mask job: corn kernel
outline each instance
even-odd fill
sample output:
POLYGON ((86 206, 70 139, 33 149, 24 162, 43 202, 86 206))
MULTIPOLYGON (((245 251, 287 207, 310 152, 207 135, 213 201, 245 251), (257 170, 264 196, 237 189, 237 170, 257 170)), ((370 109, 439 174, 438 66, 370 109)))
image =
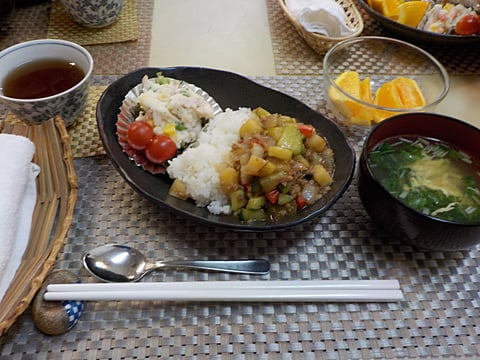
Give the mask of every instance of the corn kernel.
POLYGON ((168 136, 172 136, 176 134, 175 124, 168 124, 163 127, 163 133, 168 136))

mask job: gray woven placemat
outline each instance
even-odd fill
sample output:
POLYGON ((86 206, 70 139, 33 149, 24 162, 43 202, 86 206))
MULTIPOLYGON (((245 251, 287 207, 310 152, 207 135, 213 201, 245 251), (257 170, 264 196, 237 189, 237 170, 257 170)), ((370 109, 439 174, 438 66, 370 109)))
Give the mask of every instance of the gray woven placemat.
POLYGON ((83 45, 114 43, 128 41, 133 41, 138 39, 138 21, 136 0, 125 0, 123 7, 118 19, 111 25, 101 28, 88 28, 74 21, 67 9, 60 0, 52 0, 51 4, 49 24, 47 34, 49 38, 64 39, 83 45))
MULTIPOLYGON (((83 113, 72 126, 68 128, 72 150, 72 154, 73 158, 85 157, 103 154, 105 153, 100 137, 97 130, 96 115, 96 106, 99 98, 106 86, 91 86, 89 92, 88 103, 83 113)), ((8 121, 19 120, 13 113, 8 112, 5 118, 8 121)))
MULTIPOLYGON (((347 192, 324 216, 289 230, 276 233, 241 233, 199 224, 158 208, 133 191, 123 180, 106 158, 102 156, 74 160, 80 185, 74 221, 56 267, 70 270, 80 276, 83 282, 95 281, 81 268, 81 257, 84 252, 98 245, 111 242, 125 243, 139 248, 151 259, 193 258, 216 259, 258 257, 270 259, 272 266, 271 275, 260 278, 249 276, 173 270, 153 274, 148 280, 163 281, 251 280, 286 279, 356 279, 399 278, 405 299, 397 303, 345 303, 337 304, 317 303, 228 303, 89 302, 80 321, 69 333, 53 337, 42 335, 33 327, 30 312, 23 314, 0 341, 0 357, 6 359, 143 359, 147 358, 178 359, 349 359, 480 358, 480 247, 467 251, 441 252, 423 251, 393 239, 374 227, 361 204, 354 181, 347 192)), ((257 77, 258 82, 290 94, 328 115, 323 97, 318 90, 321 78, 305 77, 257 77)), ((358 151, 363 135, 351 130, 346 130, 347 137, 358 151)))
MULTIPOLYGON (((278 0, 266 0, 269 19, 270 31, 276 71, 277 75, 317 75, 323 73, 323 65, 322 67, 323 56, 319 55, 313 51, 295 30, 293 26, 283 13, 278 3, 278 0)), ((429 52, 439 60, 450 74, 480 74, 480 46, 451 49, 451 46, 440 46, 436 45, 422 44, 420 47, 429 52)), ((386 33, 376 21, 357 4, 357 7, 361 13, 364 21, 364 30, 362 35, 367 36, 393 36, 386 33)))
MULTIPOLYGON (((127 41, 119 43, 109 43, 108 38, 105 44, 85 45, 94 59, 95 65, 94 70, 94 74, 125 74, 129 72, 148 65, 150 53, 151 28, 154 0, 136 0, 137 7, 138 25, 138 39, 134 41, 127 41)), ((33 0, 20 2, 16 9, 10 21, 8 30, 4 32, 0 32, 0 50, 20 42, 29 40, 47 38, 51 3, 49 1, 41 0, 33 0)))

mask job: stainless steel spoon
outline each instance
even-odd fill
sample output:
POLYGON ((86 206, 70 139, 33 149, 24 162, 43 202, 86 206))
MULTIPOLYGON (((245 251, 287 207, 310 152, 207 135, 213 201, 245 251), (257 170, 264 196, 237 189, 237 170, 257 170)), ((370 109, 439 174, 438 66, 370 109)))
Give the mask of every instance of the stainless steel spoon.
POLYGON ((270 267, 270 263, 266 260, 261 259, 245 260, 193 260, 159 261, 149 263, 141 252, 133 248, 124 245, 112 244, 107 244, 94 249, 84 255, 83 260, 84 267, 94 276, 103 281, 108 282, 131 282, 138 281, 147 274, 155 270, 169 267, 197 269, 235 273, 254 274, 260 275, 269 273, 270 267))

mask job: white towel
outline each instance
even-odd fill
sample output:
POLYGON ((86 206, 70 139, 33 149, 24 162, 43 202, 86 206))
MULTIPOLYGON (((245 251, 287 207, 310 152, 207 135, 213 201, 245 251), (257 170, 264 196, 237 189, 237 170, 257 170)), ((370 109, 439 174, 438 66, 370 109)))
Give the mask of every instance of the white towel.
POLYGON ((19 266, 29 238, 33 211, 35 205, 37 194, 35 179, 40 170, 38 166, 32 163, 32 158, 35 151, 35 145, 27 138, 22 136, 9 134, 0 134, 0 300, 2 299, 12 280, 19 266))
POLYGON ((334 0, 286 0, 285 4, 291 13, 304 28, 309 32, 313 32, 332 37, 342 37, 350 35, 354 33, 355 29, 350 28, 347 24, 347 18, 343 7, 334 0))

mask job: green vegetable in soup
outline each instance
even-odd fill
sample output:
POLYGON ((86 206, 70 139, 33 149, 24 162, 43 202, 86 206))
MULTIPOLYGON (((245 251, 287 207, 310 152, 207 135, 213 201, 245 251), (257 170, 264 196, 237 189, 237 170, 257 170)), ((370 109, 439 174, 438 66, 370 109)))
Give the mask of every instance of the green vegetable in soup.
POLYGON ((378 180, 389 192, 407 205, 426 214, 445 220, 465 223, 480 222, 480 165, 476 163, 466 154, 454 149, 445 143, 420 137, 415 139, 400 138, 390 139, 378 145, 374 150, 369 153, 368 162, 373 173, 378 180))

